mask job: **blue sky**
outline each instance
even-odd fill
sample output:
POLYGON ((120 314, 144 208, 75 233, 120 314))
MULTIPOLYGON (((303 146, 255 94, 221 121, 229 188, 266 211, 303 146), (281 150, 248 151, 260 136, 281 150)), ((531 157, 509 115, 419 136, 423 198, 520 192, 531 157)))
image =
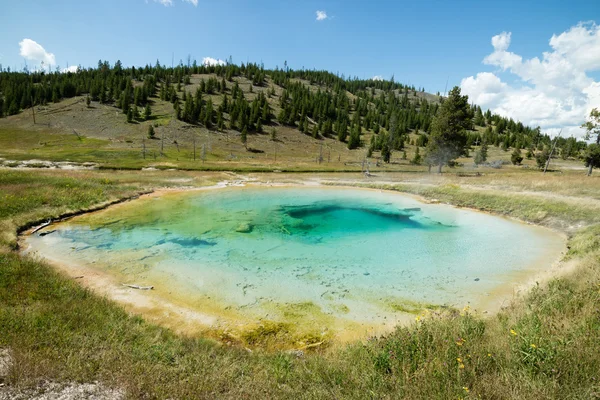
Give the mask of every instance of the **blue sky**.
MULTIPOLYGON (((21 69, 25 62, 19 43, 27 38, 42 46, 45 52, 53 54, 55 63, 63 68, 69 65, 95 66, 100 58, 115 62, 118 58, 126 65, 141 65, 159 60, 170 66, 173 52, 176 63, 190 56, 200 61, 206 56, 224 60, 231 56, 236 63, 250 61, 262 62, 268 67, 282 66, 286 60, 291 67, 324 69, 362 78, 395 76, 396 81, 425 87, 429 92, 444 91, 447 78, 450 86, 461 84, 466 77, 478 78, 478 73, 489 72, 512 88, 527 87, 536 88, 536 84, 504 64, 483 63, 484 58, 495 51, 491 38, 504 32, 511 33, 509 51, 527 60, 537 57, 543 61, 543 52, 551 51, 549 44, 551 37, 563 33, 585 21, 600 21, 600 5, 597 0, 494 1, 368 1, 336 0, 305 1, 175 0, 64 0, 60 1, 0 0, 1 15, 0 60, 4 67, 21 69), (328 17, 317 22, 316 11, 324 11, 328 17)), ((584 71, 589 78, 598 79, 596 67, 584 71)), ((39 60, 28 59, 29 67, 39 65, 39 60)), ((590 36, 597 33, 589 28, 590 36)), ((476 92, 472 95, 485 99, 476 92)))

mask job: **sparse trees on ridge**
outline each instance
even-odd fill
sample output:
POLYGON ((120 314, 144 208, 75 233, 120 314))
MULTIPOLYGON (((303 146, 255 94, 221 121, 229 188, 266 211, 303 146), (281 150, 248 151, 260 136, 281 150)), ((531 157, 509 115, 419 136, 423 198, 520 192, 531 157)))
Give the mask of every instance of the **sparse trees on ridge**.
MULTIPOLYGON (((461 132, 450 133, 433 126, 434 118, 438 125, 447 111, 441 109, 453 104, 452 92, 444 102, 431 101, 414 87, 391 81, 349 78, 324 71, 283 69, 266 70, 262 65, 250 63, 238 65, 233 64, 209 66, 191 62, 168 68, 158 63, 137 68, 126 68, 120 61, 111 66, 107 61, 99 61, 97 68, 79 69, 76 73, 14 72, 0 69, 0 117, 14 115, 31 106, 56 102, 75 96, 83 96, 90 101, 119 108, 132 121, 150 120, 152 111, 150 98, 157 97, 172 104, 175 117, 190 124, 223 130, 228 128, 249 134, 263 130, 274 122, 297 128, 306 134, 321 138, 336 137, 352 150, 363 146, 365 135, 371 135, 370 152, 381 151, 381 157, 390 161, 392 151, 403 151, 410 135, 416 133, 415 145, 428 148, 427 155, 439 168, 456 157, 457 141, 465 131, 469 131, 467 144, 474 145, 481 140, 493 145, 525 149, 534 147, 540 149, 551 142, 547 136, 514 120, 498 116, 475 105, 462 104, 465 117, 460 122, 461 132), (255 88, 254 93, 248 94, 247 89, 250 82, 255 88), (483 132, 471 131, 477 126, 486 128, 483 132), (194 75, 200 74, 206 77, 195 82, 194 75), (242 91, 238 83, 241 77, 245 78, 242 91), (189 90, 195 84, 199 89, 189 90)), ((558 140, 557 147, 562 157, 581 157, 587 144, 571 139, 558 140)), ((594 151, 588 158, 595 165, 594 151)))

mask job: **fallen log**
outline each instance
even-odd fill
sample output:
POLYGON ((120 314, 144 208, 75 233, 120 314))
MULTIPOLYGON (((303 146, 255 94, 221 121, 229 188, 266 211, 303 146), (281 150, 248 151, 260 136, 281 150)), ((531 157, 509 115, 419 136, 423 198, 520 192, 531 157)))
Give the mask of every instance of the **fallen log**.
POLYGON ((121 284, 124 286, 135 289, 142 290, 150 290, 154 289, 154 286, 144 286, 129 284, 121 284))
POLYGON ((43 223, 34 229, 31 233, 33 234, 45 227, 51 224, 51 220, 46 221, 48 222, 43 223))

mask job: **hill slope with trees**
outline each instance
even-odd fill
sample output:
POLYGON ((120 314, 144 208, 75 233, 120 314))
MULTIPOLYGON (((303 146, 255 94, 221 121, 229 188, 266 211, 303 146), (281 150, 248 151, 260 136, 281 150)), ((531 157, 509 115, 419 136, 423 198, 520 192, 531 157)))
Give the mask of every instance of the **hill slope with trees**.
MULTIPOLYGON (((231 158, 243 148, 245 152, 290 155, 306 152, 305 157, 319 162, 334 157, 358 160, 369 158, 389 164, 394 158, 406 160, 410 151, 412 164, 453 165, 453 160, 470 156, 469 149, 477 148, 472 160, 478 165, 486 162, 488 145, 504 150, 525 151, 528 159, 548 157, 552 147, 556 147, 555 156, 577 159, 582 158, 587 144, 572 138, 559 138, 555 143, 538 128, 527 127, 520 122, 493 114, 469 103, 466 96, 460 97, 460 110, 449 111, 444 106, 446 98, 394 81, 348 78, 325 71, 281 69, 269 70, 258 64, 199 65, 195 62, 170 68, 160 65, 125 68, 119 60, 113 65, 106 61, 99 61, 96 68, 78 69, 77 73, 0 71, 0 129, 49 131, 87 137, 128 143, 139 158, 166 157, 165 143, 194 152, 193 157, 220 159, 231 158), (453 120, 452 111, 461 113, 459 125, 449 128, 448 121, 453 120), (257 143, 266 143, 266 136, 272 144, 279 143, 279 151, 268 145, 256 147, 257 143), (227 145, 217 145, 225 134, 227 145), (459 140, 449 148, 449 137, 459 140)), ((457 94, 455 88, 449 95, 457 94)))

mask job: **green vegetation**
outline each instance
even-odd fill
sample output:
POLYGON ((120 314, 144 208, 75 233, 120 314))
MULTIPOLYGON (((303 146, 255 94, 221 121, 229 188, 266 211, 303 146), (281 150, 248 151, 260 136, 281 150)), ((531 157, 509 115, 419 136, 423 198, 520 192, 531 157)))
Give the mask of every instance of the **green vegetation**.
POLYGON ((38 173, 33 180, 31 174, 26 172, 5 170, 0 175, 0 185, 3 189, 0 204, 0 247, 5 246, 16 249, 16 234, 18 229, 29 224, 78 210, 83 210, 100 203, 136 194, 135 187, 128 185, 114 185, 112 180, 107 178, 97 179, 79 179, 75 176, 48 174, 38 173))
MULTIPOLYGON (((53 171, 3 171, 0 175, 0 222, 2 226, 4 250, 0 251, 0 347, 10 349, 14 361, 3 384, 33 388, 41 379, 84 382, 101 380, 109 386, 123 388, 131 398, 364 398, 366 393, 375 398, 496 398, 500 399, 593 398, 599 389, 600 353, 600 320, 596 306, 600 301, 600 218, 597 180, 570 173, 563 176, 512 171, 481 177, 479 181, 455 176, 435 179, 432 184, 409 183, 376 185, 364 182, 371 187, 404 191, 466 207, 472 207, 550 226, 570 234, 568 261, 576 263, 575 271, 536 285, 527 296, 486 319, 471 310, 436 310, 419 312, 414 323, 379 338, 335 347, 305 346, 304 351, 282 352, 257 349, 251 351, 206 339, 181 337, 126 313, 121 307, 82 288, 74 279, 58 273, 43 262, 11 251, 17 228, 67 212, 126 197, 151 188, 178 185, 181 178, 190 179, 195 187, 224 178, 214 173, 197 174, 178 171, 151 172, 53 171)), ((247 343, 270 345, 286 332, 286 326, 265 323, 242 339, 247 343)), ((287 311, 301 314, 307 305, 301 305, 287 311)), ((402 175, 392 175, 390 180, 402 179, 402 175)), ((261 179, 273 180, 274 173, 261 179)), ((292 176, 280 176, 282 183, 292 176)))
POLYGON ((513 165, 520 165, 523 160, 523 158, 521 154, 521 149, 517 147, 517 149, 516 147, 511 155, 511 161, 513 165))
POLYGON ((433 121, 432 131, 428 141, 427 154, 426 158, 429 165, 437 165, 439 174, 442 172, 442 167, 460 156, 465 154, 465 149, 467 142, 466 130, 471 126, 472 122, 468 101, 468 96, 462 96, 459 87, 454 87, 450 92, 448 98, 444 100, 440 108, 433 121))
MULTIPOLYGON (((12 140, 0 149, 0 156, 10 159, 42 158, 46 160, 97 162, 106 168, 176 167, 186 169, 235 170, 359 170, 365 154, 363 147, 368 147, 367 153, 382 170, 398 170, 407 165, 418 148, 427 165, 483 164, 487 161, 477 148, 482 143, 507 151, 511 148, 528 149, 528 159, 551 148, 551 139, 537 128, 526 127, 522 123, 492 114, 452 93, 447 99, 392 81, 348 79, 324 71, 281 69, 268 70, 256 64, 205 66, 194 63, 168 68, 160 64, 126 68, 118 61, 113 65, 101 60, 96 68, 81 69, 74 73, 0 71, 0 135, 8 134, 12 140), (14 132, 36 132, 39 143, 55 142, 54 135, 75 135, 78 139, 104 140, 101 146, 90 146, 89 152, 71 142, 57 143, 53 152, 39 146, 26 146, 14 132), (203 163, 194 164, 193 149, 195 143, 207 146, 207 156, 203 163), (458 112, 462 115, 456 129, 441 121, 458 112), (156 130, 156 140, 145 142, 150 125, 156 130), (263 133, 277 129, 278 140, 270 140, 263 133), (251 148, 237 139, 244 129, 251 148), (325 162, 319 162, 322 145, 327 155, 325 162), (422 151, 429 146, 428 156, 422 151)), ((596 160, 594 147, 573 138, 558 138, 553 157, 582 163, 596 160)))
POLYGON ((595 143, 588 146, 586 153, 584 157, 585 163, 588 168, 588 175, 591 175, 594 167, 599 168, 600 166, 600 110, 593 108, 590 113, 589 120, 581 126, 586 129, 587 133, 586 140, 595 140, 595 143))

